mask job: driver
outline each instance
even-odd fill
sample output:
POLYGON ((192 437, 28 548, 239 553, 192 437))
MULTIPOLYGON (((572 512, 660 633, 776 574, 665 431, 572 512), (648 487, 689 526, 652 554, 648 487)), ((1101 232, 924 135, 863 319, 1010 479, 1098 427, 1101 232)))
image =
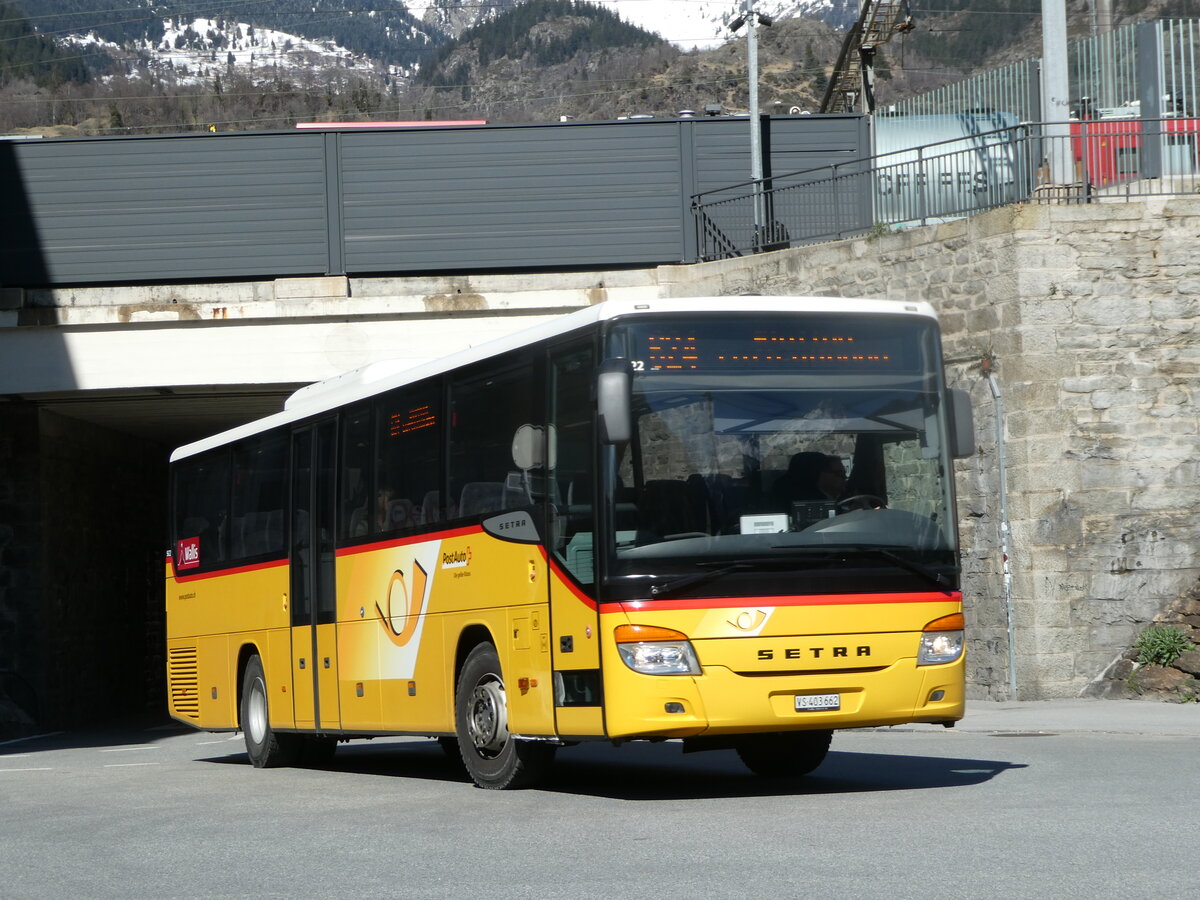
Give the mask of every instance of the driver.
POLYGON ((847 475, 841 458, 818 452, 806 451, 792 455, 787 472, 777 480, 772 490, 774 498, 785 505, 795 501, 836 501, 842 497, 846 489, 847 475))

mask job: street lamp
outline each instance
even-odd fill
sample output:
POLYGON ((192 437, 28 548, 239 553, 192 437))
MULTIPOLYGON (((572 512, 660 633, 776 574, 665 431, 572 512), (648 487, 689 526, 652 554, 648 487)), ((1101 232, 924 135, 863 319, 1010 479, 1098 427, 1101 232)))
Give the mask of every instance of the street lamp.
POLYGON ((756 24, 767 26, 773 25, 773 18, 754 11, 754 0, 743 0, 741 12, 727 24, 731 31, 737 32, 743 25, 747 25, 747 37, 751 170, 753 183, 754 242, 757 247, 764 233, 764 216, 762 191, 763 165, 761 149, 760 117, 758 95, 758 74, 756 24))

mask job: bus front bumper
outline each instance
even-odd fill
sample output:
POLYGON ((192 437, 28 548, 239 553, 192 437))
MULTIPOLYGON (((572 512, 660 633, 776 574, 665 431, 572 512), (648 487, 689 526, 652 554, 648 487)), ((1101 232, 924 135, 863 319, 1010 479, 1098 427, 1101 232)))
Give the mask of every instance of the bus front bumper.
POLYGON ((964 716, 964 660, 941 665, 917 666, 915 659, 906 658, 880 669, 865 671, 741 675, 721 666, 708 666, 697 676, 655 676, 636 673, 623 666, 608 668, 605 674, 606 719, 608 736, 614 739, 665 738, 895 725, 916 722, 951 723, 964 716))

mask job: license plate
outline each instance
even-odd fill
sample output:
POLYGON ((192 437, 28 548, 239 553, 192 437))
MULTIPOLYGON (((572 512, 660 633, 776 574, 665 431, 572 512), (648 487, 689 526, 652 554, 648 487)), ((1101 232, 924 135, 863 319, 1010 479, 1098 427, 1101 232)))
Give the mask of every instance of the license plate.
POLYGON ((831 694, 807 695, 795 695, 795 711, 832 711, 840 709, 840 694, 835 693, 831 694))

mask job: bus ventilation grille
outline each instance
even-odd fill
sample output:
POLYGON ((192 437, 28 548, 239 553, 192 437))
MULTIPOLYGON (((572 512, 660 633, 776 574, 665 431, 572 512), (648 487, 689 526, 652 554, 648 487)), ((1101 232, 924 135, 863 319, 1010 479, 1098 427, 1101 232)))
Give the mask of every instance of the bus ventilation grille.
POLYGON ((171 708, 178 715, 199 719, 198 656, 196 647, 183 647, 168 650, 168 673, 171 708))

